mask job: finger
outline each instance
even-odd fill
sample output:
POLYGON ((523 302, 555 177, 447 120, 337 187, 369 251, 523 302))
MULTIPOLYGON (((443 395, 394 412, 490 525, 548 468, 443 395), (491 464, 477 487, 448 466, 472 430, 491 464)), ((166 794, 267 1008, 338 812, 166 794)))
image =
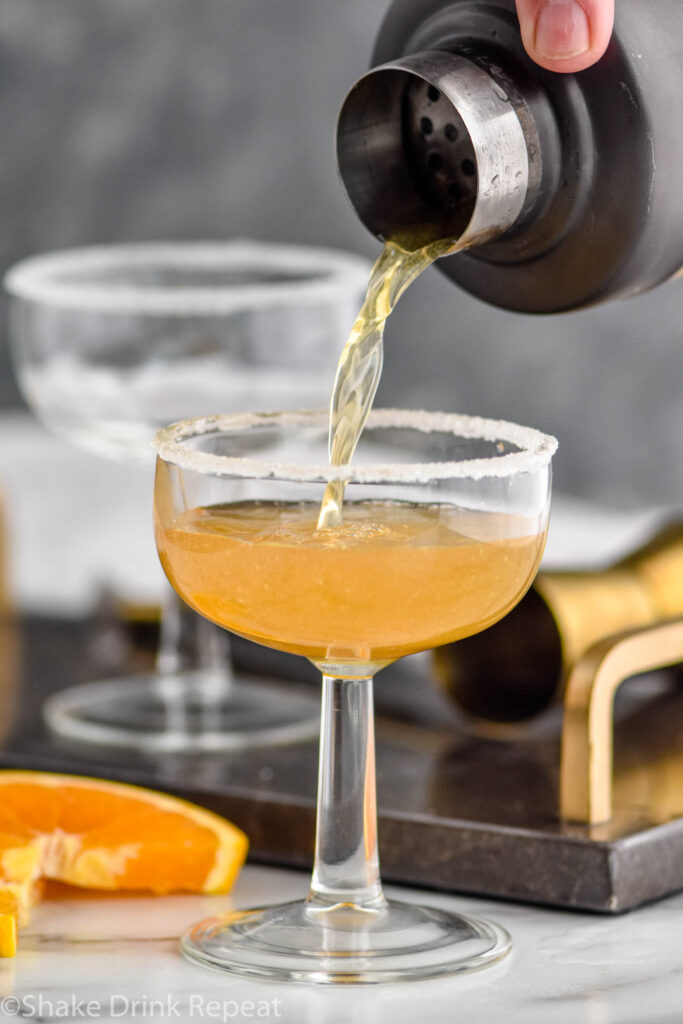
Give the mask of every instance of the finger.
POLYGON ((528 54, 541 66, 551 71, 568 72, 580 71, 594 64, 603 54, 609 42, 613 26, 614 14, 614 0, 516 0, 523 42, 528 54))

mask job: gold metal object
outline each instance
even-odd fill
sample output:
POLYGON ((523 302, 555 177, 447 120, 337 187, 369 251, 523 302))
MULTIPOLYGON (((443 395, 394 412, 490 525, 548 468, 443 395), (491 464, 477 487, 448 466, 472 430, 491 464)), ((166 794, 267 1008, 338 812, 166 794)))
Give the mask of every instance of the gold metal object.
POLYGON ((623 631, 647 627, 674 617, 683 616, 683 524, 675 523, 660 530, 649 543, 607 570, 588 573, 563 572, 539 574, 535 586, 550 608, 560 633, 564 665, 571 669, 579 658, 597 641, 623 631))
POLYGON ((647 627, 683 615, 683 523, 674 523, 660 530, 649 543, 615 565, 596 572, 541 572, 526 597, 506 618, 483 633, 434 651, 435 676, 454 701, 482 722, 515 723, 533 717, 561 699, 568 678, 575 664, 595 642, 624 631, 647 627))
POLYGON ((560 779, 560 812, 563 819, 588 824, 598 824, 608 821, 612 815, 613 716, 614 696, 623 682, 634 675, 683 662, 683 617, 645 628, 626 632, 602 640, 593 645, 576 663, 568 678, 565 694, 560 779))

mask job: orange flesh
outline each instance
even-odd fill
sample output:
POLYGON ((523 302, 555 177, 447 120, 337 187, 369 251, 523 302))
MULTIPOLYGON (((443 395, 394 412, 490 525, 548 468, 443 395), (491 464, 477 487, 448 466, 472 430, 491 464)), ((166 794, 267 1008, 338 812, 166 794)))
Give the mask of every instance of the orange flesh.
POLYGON ((384 662, 458 639, 486 628, 512 608, 532 581, 542 553, 546 534, 534 531, 529 522, 511 515, 465 511, 449 505, 418 506, 407 503, 345 503, 342 525, 316 532, 317 503, 244 503, 193 509, 163 522, 157 512, 157 544, 166 573, 179 594, 200 613, 227 628, 262 644, 305 656, 315 661, 384 662))
POLYGON ((0 889, 0 957, 12 957, 16 954, 17 942, 17 927, 19 912, 18 900, 15 894, 10 891, 5 892, 0 889))
POLYGON ((51 879, 83 887, 110 890, 140 890, 158 894, 176 891, 201 892, 224 892, 230 888, 246 856, 247 840, 242 832, 223 819, 189 803, 159 793, 102 780, 28 772, 0 771, 0 955, 9 956, 16 942, 16 921, 26 917, 27 908, 38 896, 40 879, 51 879))

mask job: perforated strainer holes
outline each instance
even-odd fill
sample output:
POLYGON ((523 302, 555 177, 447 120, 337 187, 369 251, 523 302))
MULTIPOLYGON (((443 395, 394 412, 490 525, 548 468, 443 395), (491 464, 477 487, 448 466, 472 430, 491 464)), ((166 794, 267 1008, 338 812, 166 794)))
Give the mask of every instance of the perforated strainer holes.
POLYGON ((475 156, 469 133, 458 111, 446 93, 423 81, 414 80, 407 85, 403 100, 402 119, 405 154, 417 192, 427 206, 447 223, 449 232, 464 230, 471 217, 476 197, 476 181, 463 172, 463 161, 469 160, 474 169, 475 156))
POLYGON ((471 177, 475 175, 476 169, 474 162, 471 159, 467 158, 461 162, 461 169, 463 174, 468 177, 471 177))

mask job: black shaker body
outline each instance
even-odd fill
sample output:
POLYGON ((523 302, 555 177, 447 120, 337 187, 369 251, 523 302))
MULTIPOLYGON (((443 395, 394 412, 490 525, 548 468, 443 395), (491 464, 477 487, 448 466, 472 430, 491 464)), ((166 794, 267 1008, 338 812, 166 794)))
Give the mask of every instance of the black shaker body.
POLYGON ((638 294, 673 276, 683 264, 683 2, 679 0, 618 0, 615 33, 603 58, 592 68, 572 76, 549 72, 537 66, 523 50, 514 0, 394 0, 380 30, 372 59, 373 67, 426 51, 440 51, 466 58, 488 72, 510 95, 520 96, 533 129, 529 158, 536 170, 535 194, 512 226, 495 239, 437 262, 440 270, 472 294, 501 307, 527 313, 550 313, 575 309, 609 299, 638 294))

